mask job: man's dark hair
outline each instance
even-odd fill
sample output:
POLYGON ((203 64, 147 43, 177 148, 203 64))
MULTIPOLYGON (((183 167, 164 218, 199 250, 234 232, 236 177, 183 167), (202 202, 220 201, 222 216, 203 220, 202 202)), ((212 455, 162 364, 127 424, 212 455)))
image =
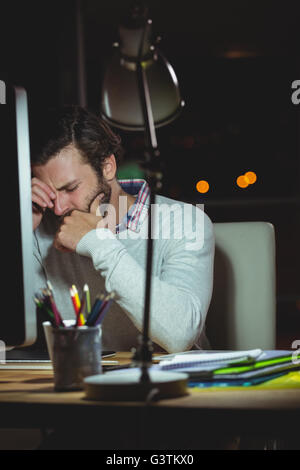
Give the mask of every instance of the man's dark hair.
POLYGON ((36 122, 32 121, 31 136, 31 159, 33 165, 41 165, 45 164, 52 158, 58 155, 62 149, 72 144, 79 152, 84 161, 92 166, 98 175, 102 176, 102 167, 104 160, 112 154, 114 154, 118 165, 119 164, 123 154, 120 137, 114 133, 106 123, 94 114, 87 110, 79 106, 64 106, 64 107, 41 114, 36 118, 36 122))

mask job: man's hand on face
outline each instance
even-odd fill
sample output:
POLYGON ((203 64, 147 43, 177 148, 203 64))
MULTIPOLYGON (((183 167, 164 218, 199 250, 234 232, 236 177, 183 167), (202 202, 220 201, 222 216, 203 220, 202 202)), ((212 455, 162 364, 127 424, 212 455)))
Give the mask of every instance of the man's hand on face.
POLYGON ((96 197, 92 203, 90 208, 90 212, 85 212, 77 210, 73 210, 70 215, 64 217, 63 221, 55 237, 54 245, 59 251, 69 252, 76 251, 77 245, 84 235, 92 230, 103 227, 104 228, 110 228, 108 221, 109 216, 107 214, 103 217, 99 215, 99 205, 102 197, 102 193, 96 197))
POLYGON ((33 230, 36 230, 40 223, 43 217, 43 215, 47 207, 51 209, 54 207, 53 201, 55 200, 56 196, 49 186, 34 176, 31 181, 32 197, 32 210, 33 230))

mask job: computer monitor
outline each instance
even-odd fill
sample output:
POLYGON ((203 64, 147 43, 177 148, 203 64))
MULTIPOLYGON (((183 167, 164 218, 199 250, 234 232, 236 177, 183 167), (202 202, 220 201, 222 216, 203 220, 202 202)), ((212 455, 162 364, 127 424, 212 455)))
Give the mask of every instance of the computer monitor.
POLYGON ((2 257, 0 281, 0 339, 2 347, 6 348, 27 346, 33 344, 36 339, 36 311, 34 301, 33 237, 32 222, 30 149, 29 134, 27 93, 23 87, 13 86, 0 80, 0 90, 1 94, 0 107, 0 155, 2 183, 0 212, 1 216, 1 251, 2 257))

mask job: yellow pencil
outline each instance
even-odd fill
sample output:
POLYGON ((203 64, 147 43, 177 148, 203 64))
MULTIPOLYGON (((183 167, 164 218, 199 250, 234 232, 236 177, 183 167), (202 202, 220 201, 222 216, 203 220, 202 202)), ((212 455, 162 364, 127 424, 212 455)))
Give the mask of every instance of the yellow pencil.
POLYGON ((76 308, 77 307, 79 311, 81 306, 81 305, 77 289, 75 285, 72 285, 72 289, 73 291, 76 304, 76 308))

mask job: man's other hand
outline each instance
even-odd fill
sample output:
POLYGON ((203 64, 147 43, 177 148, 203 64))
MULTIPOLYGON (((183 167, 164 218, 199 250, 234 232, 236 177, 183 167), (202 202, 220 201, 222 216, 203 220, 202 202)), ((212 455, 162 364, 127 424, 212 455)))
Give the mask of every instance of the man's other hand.
POLYGON ((90 212, 85 212, 77 210, 73 210, 70 215, 65 216, 61 225, 55 237, 54 246, 61 251, 69 252, 76 251, 77 245, 84 235, 92 230, 103 227, 108 227, 107 218, 106 214, 103 218, 100 214, 99 205, 103 194, 99 194, 95 199, 91 205, 90 212))

